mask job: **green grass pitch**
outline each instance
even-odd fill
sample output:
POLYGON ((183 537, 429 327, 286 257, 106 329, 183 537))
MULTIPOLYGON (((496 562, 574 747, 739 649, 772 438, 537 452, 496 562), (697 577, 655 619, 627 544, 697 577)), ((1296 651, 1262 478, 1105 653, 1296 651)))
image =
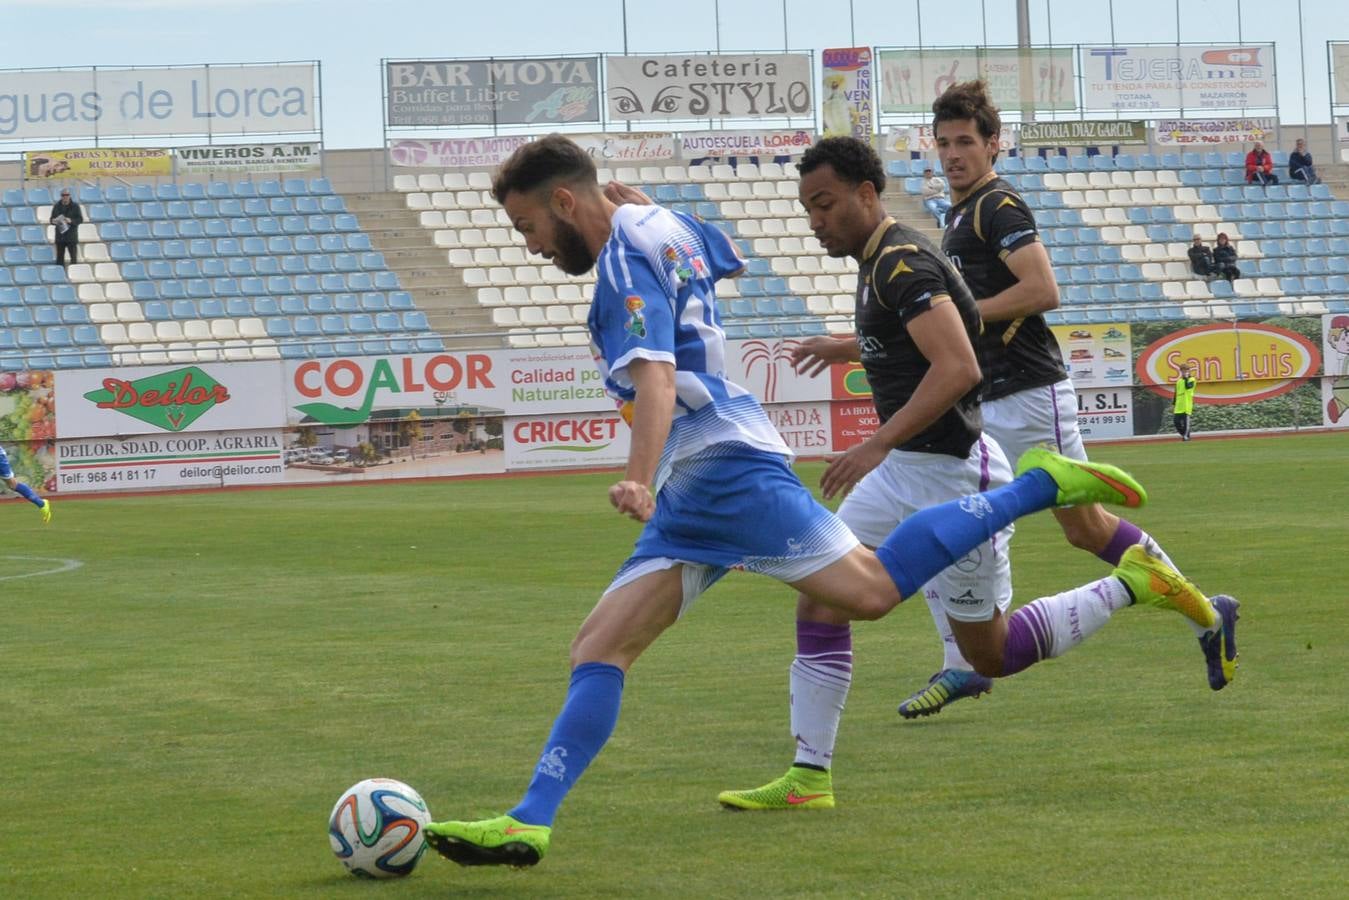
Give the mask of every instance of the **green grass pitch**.
MULTIPOLYGON (((400 778, 420 790, 437 819, 497 814, 517 801, 565 689, 569 640, 637 533, 606 505, 611 474, 57 501, 50 528, 20 501, 0 505, 5 534, 0 573, 0 897, 748 897, 1342 896, 1349 859, 1349 625, 1349 434, 1103 446, 1094 455, 1130 468, 1149 488, 1154 502, 1135 516, 1202 587, 1242 599, 1241 668, 1234 686, 1210 693, 1196 641, 1178 616, 1149 609, 1125 609, 1089 643, 924 721, 902 722, 894 706, 940 665, 939 647, 924 603, 908 602, 883 622, 856 625, 856 674, 836 759, 837 811, 774 815, 721 811, 717 790, 755 786, 785 771, 793 747, 786 724, 786 670, 795 646, 790 592, 770 580, 736 573, 715 587, 631 671, 617 733, 560 812, 549 857, 531 871, 462 869, 431 855, 402 883, 368 884, 346 876, 327 848, 326 815, 343 788, 370 775, 400 778), (48 564, 21 557, 80 560, 78 570, 15 579, 48 564)), ((1104 564, 1068 547, 1046 514, 1019 525, 1013 556, 1017 603, 1107 575, 1104 564)), ((810 462, 799 470, 814 485, 823 466, 810 462)))

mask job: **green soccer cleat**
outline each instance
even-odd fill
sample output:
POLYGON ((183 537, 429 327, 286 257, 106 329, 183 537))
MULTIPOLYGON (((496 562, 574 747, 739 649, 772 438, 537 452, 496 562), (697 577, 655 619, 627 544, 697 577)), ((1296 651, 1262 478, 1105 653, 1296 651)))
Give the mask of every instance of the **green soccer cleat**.
POLYGON ((1210 600, 1182 575, 1162 560, 1149 554, 1143 545, 1137 544, 1126 549, 1117 568, 1111 573, 1126 585, 1137 603, 1177 611, 1205 629, 1212 629, 1218 624, 1219 616, 1210 600))
POLYGON ((489 865, 507 865, 515 867, 524 867, 536 865, 546 853, 549 846, 551 827, 522 823, 507 814, 496 818, 476 821, 450 821, 427 824, 423 830, 428 845, 442 856, 464 866, 489 865))
POLYGON ((1134 508, 1143 506, 1147 501, 1146 491, 1132 476, 1115 466, 1071 459, 1041 446, 1026 451, 1019 459, 1016 470, 1017 477, 1034 468, 1040 468, 1049 474, 1058 487, 1057 503, 1062 506, 1106 503, 1134 508))
POLYGON ((835 807, 831 775, 827 772, 793 765, 785 775, 757 789, 738 791, 723 791, 718 796, 718 802, 725 808, 737 810, 831 809, 835 807))
POLYGON ((43 524, 49 524, 52 517, 52 505, 51 500, 43 499, 41 507, 39 508, 43 524))

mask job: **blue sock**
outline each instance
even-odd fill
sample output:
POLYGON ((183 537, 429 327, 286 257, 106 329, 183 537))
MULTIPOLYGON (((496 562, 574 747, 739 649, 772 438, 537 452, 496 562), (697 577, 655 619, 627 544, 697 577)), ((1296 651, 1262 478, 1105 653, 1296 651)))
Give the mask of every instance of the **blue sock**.
POLYGON ((562 801, 610 737, 618 717, 625 674, 618 667, 604 663, 585 663, 573 669, 567 698, 549 736, 534 775, 521 802, 507 814, 524 823, 550 826, 562 801))
POLYGON ((15 487, 14 491, 30 502, 39 507, 43 506, 43 501, 29 486, 22 482, 18 482, 15 487))
POLYGON ((1020 517, 1056 505, 1058 486, 1043 469, 1031 469, 1005 486, 922 510, 904 520, 877 548, 876 554, 904 598, 914 596, 923 584, 1020 517))

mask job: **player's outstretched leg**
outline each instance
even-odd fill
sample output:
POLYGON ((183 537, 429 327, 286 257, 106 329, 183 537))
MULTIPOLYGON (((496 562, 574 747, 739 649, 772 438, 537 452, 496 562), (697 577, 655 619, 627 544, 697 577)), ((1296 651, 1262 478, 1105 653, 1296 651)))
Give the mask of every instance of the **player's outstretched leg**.
POLYGON ((1146 502, 1146 492, 1138 482, 1117 467, 1070 459, 1048 450, 1036 448, 1022 455, 1016 478, 1007 485, 920 510, 900 523, 876 549, 876 554, 903 598, 914 596, 927 581, 1022 516, 1059 505, 1111 503, 1137 507, 1146 502))
POLYGON ((1235 678, 1238 659, 1236 640, 1236 624, 1239 617, 1238 613, 1239 601, 1228 595, 1216 595, 1211 602, 1218 614, 1220 623, 1218 628, 1198 637, 1205 656, 1209 683, 1212 690, 1221 690, 1235 678))

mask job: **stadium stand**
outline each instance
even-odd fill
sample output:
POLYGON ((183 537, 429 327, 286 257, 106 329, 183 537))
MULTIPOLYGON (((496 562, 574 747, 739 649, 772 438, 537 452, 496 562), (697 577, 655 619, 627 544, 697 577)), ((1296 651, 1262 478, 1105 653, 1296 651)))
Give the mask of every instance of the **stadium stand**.
MULTIPOLYGON (((1075 324, 1105 320, 1107 315, 1136 320, 1187 319, 1204 320, 1349 311, 1349 202, 1335 198, 1327 184, 1260 186, 1244 185, 1241 153, 1200 153, 1011 158, 999 164, 1005 178, 1020 190, 1035 213, 1061 289, 1061 308, 1047 317, 1054 323, 1075 324), (1186 253, 1194 234, 1210 243, 1224 231, 1237 247, 1242 279, 1207 281, 1192 274, 1186 253)), ((905 179, 905 191, 916 196, 921 189, 912 165, 899 161, 888 164, 890 175, 905 179)), ((1276 165, 1286 165, 1286 154, 1276 153, 1276 165)))
POLYGON ((65 269, 55 263, 48 217, 53 195, 51 188, 11 189, 0 194, 0 362, 7 368, 53 368, 433 351, 444 345, 339 196, 325 179, 295 179, 150 185, 75 186, 87 222, 80 229, 81 261, 65 269))

